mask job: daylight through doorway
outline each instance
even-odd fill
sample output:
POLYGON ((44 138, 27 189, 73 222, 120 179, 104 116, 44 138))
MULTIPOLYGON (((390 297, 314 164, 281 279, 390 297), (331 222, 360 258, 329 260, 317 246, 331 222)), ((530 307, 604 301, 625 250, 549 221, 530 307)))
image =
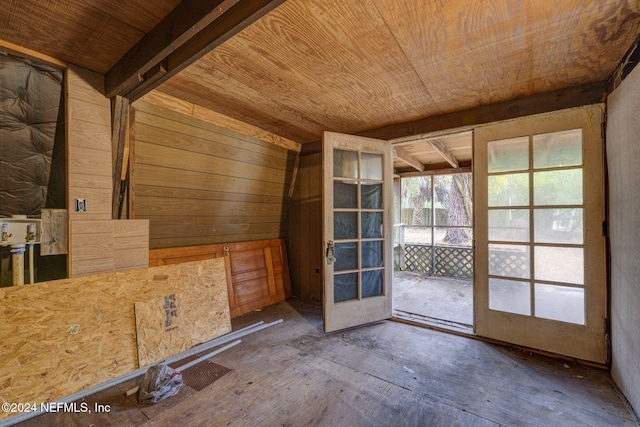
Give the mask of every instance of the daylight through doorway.
POLYGON ((473 333, 473 228, 472 173, 454 174, 401 178, 400 189, 396 202, 396 209, 400 218, 394 227, 395 265, 393 288, 394 317, 467 333, 473 333))

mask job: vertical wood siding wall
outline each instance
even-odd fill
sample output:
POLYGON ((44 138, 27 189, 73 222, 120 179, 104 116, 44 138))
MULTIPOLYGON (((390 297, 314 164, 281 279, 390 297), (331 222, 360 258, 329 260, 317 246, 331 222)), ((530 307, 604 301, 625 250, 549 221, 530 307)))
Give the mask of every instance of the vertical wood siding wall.
POLYGON ((289 202, 288 193, 297 153, 292 151, 184 114, 143 101, 134 103, 135 115, 134 169, 131 186, 133 200, 131 213, 137 218, 145 218, 150 220, 150 247, 154 249, 194 245, 284 238, 289 202))
POLYGON ((292 279, 293 294, 304 299, 318 302, 322 300, 322 262, 324 262, 322 243, 322 164, 321 153, 300 156, 298 172, 295 186, 289 223, 288 254, 292 279))
POLYGON ((100 93, 104 85, 103 76, 74 66, 68 68, 67 79, 68 206, 70 226, 70 242, 69 275, 72 277, 98 273, 148 267, 148 221, 111 220, 112 175, 111 116, 110 100, 100 93), (87 208, 85 212, 75 212, 75 199, 85 199, 87 208))

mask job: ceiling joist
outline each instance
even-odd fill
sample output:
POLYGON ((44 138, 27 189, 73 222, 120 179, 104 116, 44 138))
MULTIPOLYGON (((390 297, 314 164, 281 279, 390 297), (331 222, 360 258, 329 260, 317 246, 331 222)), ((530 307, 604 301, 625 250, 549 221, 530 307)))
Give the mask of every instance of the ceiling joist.
POLYGON ((141 97, 221 44, 284 2, 284 0, 217 0, 213 1, 183 0, 170 14, 148 33, 109 70, 105 77, 105 96, 112 97, 118 95, 126 96, 132 100, 141 97), (151 70, 151 80, 145 76, 151 70))
POLYGON ((425 165, 416 158, 407 152, 399 148, 393 148, 394 156, 405 163, 418 171, 423 171, 426 169, 425 165))
POLYGON ((449 152, 445 145, 441 140, 437 139, 431 139, 426 141, 429 143, 434 150, 438 152, 449 165, 454 168, 459 168, 459 163, 455 156, 449 152))

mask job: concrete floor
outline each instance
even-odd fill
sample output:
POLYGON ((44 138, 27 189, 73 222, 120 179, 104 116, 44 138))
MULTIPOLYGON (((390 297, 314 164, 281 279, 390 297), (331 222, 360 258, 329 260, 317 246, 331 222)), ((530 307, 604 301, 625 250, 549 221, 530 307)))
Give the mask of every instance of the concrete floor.
POLYGON ((401 271, 394 274, 393 289, 393 298, 394 316, 420 322, 432 324, 450 329, 461 330, 465 332, 473 332, 473 288, 471 280, 465 280, 431 276, 420 273, 401 271))

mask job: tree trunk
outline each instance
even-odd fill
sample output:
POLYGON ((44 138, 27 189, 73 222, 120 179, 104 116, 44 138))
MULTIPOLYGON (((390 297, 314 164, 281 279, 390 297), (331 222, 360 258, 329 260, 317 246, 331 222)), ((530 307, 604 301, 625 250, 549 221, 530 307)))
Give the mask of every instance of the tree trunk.
MULTIPOLYGON (((452 185, 450 186, 449 201, 447 220, 447 225, 461 226, 469 224, 469 203, 465 203, 465 198, 462 193, 461 189, 466 192, 466 189, 469 188, 466 177, 461 175, 454 175, 452 185)), ((461 245, 467 243, 470 239, 465 230, 461 228, 448 228, 445 236, 443 242, 455 245, 461 245)))

